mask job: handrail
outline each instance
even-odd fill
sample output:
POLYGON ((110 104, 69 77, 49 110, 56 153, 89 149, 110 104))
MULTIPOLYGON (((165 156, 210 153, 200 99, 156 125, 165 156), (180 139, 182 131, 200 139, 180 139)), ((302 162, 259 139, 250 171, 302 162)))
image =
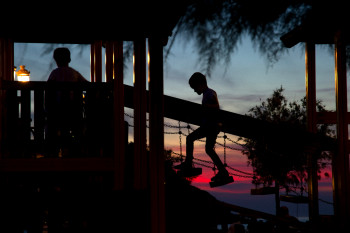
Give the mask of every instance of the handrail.
MULTIPOLYGON (((282 147, 293 144, 305 146, 317 147, 323 150, 333 150, 335 146, 335 139, 329 137, 308 132, 305 130, 286 124, 275 124, 253 118, 248 116, 230 112, 223 110, 218 111, 220 115, 219 117, 223 124, 222 131, 231 134, 247 138, 258 139, 262 139, 268 143, 272 143, 280 145, 282 147)), ((168 118, 185 122, 196 125, 200 125, 202 105, 188 101, 165 95, 164 96, 164 116, 168 118)), ((26 82, 2 81, 1 89, 10 89, 14 90, 18 89, 23 90, 30 90, 51 88, 72 90, 101 89, 112 90, 113 86, 113 83, 61 83, 55 82, 53 86, 48 82, 40 82, 36 81, 26 82)), ((133 87, 124 84, 124 93, 125 107, 133 108, 133 87)))
POLYGON ((111 83, 107 83, 101 82, 97 83, 85 82, 55 82, 33 81, 26 82, 12 81, 8 81, 4 80, 2 81, 1 82, 1 88, 4 90, 40 90, 50 88, 50 89, 67 90, 76 90, 97 89, 112 89, 111 83))

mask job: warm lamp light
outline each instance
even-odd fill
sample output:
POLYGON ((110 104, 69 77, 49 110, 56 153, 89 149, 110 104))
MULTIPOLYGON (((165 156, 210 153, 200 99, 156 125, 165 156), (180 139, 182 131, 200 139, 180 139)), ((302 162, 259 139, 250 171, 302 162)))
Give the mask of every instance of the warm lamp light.
POLYGON ((17 67, 15 65, 14 68, 13 80, 17 80, 16 77, 16 73, 17 67))
POLYGON ((30 81, 30 72, 27 70, 26 70, 24 65, 20 65, 20 69, 16 72, 17 74, 17 81, 30 81))

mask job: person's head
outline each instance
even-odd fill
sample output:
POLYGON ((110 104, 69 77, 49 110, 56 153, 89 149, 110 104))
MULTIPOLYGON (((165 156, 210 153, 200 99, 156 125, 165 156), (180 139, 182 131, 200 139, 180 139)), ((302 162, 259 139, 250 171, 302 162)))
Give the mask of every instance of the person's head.
POLYGON ((192 89, 199 95, 203 93, 203 91, 207 89, 208 88, 206 78, 203 74, 199 72, 195 72, 190 78, 189 80, 189 84, 192 89))
POLYGON ((70 57, 70 53, 69 49, 64 47, 59 47, 61 48, 56 48, 54 51, 53 57, 56 62, 57 66, 59 67, 66 66, 70 63, 71 59, 70 57))

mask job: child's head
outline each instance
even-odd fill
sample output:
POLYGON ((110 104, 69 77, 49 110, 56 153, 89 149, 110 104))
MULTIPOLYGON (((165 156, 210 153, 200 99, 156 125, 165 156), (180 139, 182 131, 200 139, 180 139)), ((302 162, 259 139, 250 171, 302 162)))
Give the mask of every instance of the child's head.
POLYGON ((189 84, 192 89, 199 95, 203 93, 203 92, 207 87, 207 83, 206 78, 203 74, 199 72, 195 72, 190 78, 189 80, 189 84))
POLYGON ((62 48, 56 48, 54 51, 53 57, 59 67, 64 66, 68 66, 71 60, 70 53, 69 49, 64 47, 60 47, 62 48))

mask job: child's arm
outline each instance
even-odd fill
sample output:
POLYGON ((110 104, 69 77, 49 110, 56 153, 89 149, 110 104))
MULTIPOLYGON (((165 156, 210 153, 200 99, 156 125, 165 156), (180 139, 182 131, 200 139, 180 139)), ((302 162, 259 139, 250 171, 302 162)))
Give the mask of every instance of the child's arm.
POLYGON ((203 107, 213 109, 219 109, 220 107, 218 103, 206 103, 208 104, 204 104, 203 107))
POLYGON ((203 107, 205 108, 214 109, 218 109, 220 108, 218 100, 216 94, 211 96, 210 97, 207 101, 204 102, 206 103, 203 103, 203 107))

